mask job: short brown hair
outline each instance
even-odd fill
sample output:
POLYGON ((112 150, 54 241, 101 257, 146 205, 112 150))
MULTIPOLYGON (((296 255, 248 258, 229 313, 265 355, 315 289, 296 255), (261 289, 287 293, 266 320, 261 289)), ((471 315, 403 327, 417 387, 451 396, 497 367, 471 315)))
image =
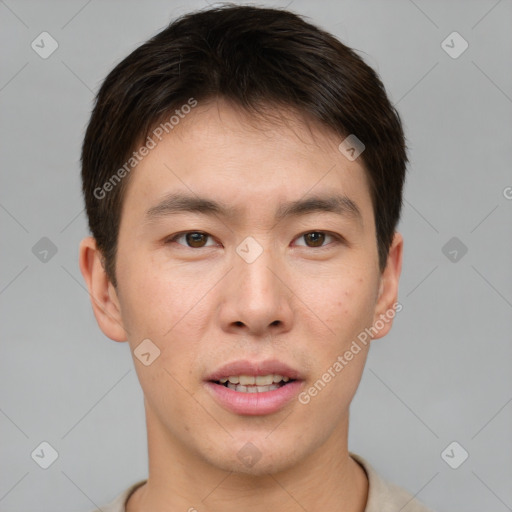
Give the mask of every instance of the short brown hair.
POLYGON ((330 34, 286 10, 246 6, 226 5, 194 12, 181 17, 136 49, 111 71, 100 88, 84 139, 81 156, 83 190, 90 229, 104 258, 105 271, 115 286, 115 260, 123 197, 129 178, 128 172, 118 173, 116 182, 112 183, 115 174, 129 159, 138 142, 145 139, 152 127, 175 110, 190 102, 224 98, 250 112, 263 111, 259 107, 273 105, 292 108, 314 119, 344 138, 353 133, 366 147, 360 157, 367 173, 374 212, 380 270, 384 270, 393 235, 400 216, 407 160, 405 140, 399 115, 388 99, 384 87, 377 74, 356 53, 330 34))

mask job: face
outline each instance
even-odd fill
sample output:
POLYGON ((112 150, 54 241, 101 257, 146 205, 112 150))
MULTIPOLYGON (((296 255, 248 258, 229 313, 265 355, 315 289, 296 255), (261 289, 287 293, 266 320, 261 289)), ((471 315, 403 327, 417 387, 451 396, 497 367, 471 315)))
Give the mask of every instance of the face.
MULTIPOLYGON (((194 459, 221 469, 256 474, 286 470, 346 438, 349 405, 359 383, 370 343, 361 343, 361 334, 395 303, 402 245, 383 275, 379 271, 374 219, 367 178, 359 158, 350 162, 337 148, 341 140, 330 132, 290 117, 287 123, 249 119, 223 102, 199 105, 141 161, 131 175, 123 204, 116 265, 117 289, 108 286, 116 322, 97 318, 106 334, 119 341, 127 338, 133 353, 145 352, 146 366, 134 354, 134 364, 145 396, 148 430, 164 433, 166 440, 194 459)), ((375 338, 385 334, 392 323, 388 320, 375 338)))

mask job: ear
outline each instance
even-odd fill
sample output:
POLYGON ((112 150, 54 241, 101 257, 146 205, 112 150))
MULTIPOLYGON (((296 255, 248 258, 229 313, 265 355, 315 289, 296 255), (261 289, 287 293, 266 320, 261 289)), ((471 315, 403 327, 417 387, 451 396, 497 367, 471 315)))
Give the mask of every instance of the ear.
POLYGON ((403 245, 403 238, 400 233, 395 232, 389 251, 386 266, 381 275, 380 281, 380 285, 373 322, 374 327, 380 327, 375 329, 376 333, 372 336, 374 340, 380 338, 387 334, 391 328, 395 314, 401 310, 401 306, 398 302, 398 294, 399 280, 402 267, 403 245))
POLYGON ((96 240, 92 237, 88 237, 81 240, 79 251, 79 263, 80 269, 88 288, 94 314, 100 328, 106 336, 115 341, 121 342, 127 340, 127 334, 123 326, 120 305, 115 288, 110 281, 105 271, 103 264, 103 255, 96 245, 96 240))

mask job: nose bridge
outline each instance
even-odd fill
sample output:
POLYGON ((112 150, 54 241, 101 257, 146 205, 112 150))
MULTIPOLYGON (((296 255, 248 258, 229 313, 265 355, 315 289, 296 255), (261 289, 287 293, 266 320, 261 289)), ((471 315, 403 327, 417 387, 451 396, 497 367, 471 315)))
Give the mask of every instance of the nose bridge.
POLYGON ((279 264, 277 252, 272 246, 268 237, 264 239, 260 236, 258 241, 253 237, 246 237, 239 245, 236 249, 237 256, 235 260, 235 271, 240 279, 240 289, 244 297, 248 297, 255 303, 264 297, 265 301, 274 300, 280 289, 275 282, 276 278, 275 273, 270 269, 279 268, 279 264))
POLYGON ((230 325, 238 325, 243 324, 251 331, 263 331, 273 325, 282 324, 288 324, 291 318, 291 309, 289 302, 287 290, 279 276, 279 272, 282 267, 278 252, 271 243, 269 238, 262 237, 257 240, 253 237, 247 237, 237 247, 233 262, 233 273, 232 284, 226 292, 225 301, 227 305, 223 315, 223 321, 230 325))

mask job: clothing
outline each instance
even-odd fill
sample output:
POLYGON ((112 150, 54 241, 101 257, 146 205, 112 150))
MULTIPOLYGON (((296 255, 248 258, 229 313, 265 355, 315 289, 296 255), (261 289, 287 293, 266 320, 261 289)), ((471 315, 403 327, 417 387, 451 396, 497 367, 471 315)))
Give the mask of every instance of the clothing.
MULTIPOLYGON (((403 489, 383 479, 365 459, 358 455, 350 453, 351 457, 360 464, 367 474, 369 483, 367 503, 364 512, 433 512, 422 504, 403 489)), ((130 486, 113 501, 107 505, 91 512, 125 512, 125 504, 131 494, 140 486, 147 482, 142 480, 130 486)))

